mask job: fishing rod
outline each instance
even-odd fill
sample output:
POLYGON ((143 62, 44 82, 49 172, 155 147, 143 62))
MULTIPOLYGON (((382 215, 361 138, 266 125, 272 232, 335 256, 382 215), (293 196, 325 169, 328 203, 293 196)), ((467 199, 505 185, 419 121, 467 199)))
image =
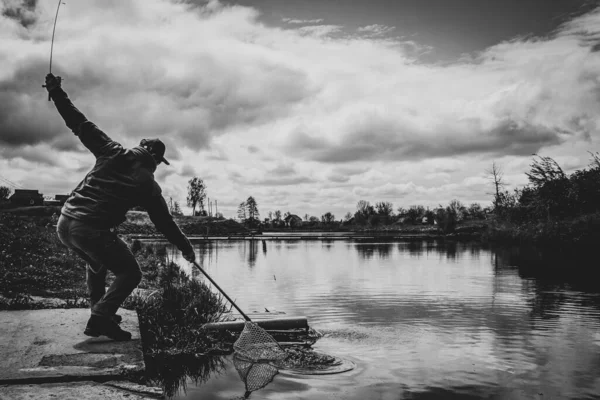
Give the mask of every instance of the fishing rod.
MULTIPOLYGON (((61 4, 65 4, 61 1, 63 0, 58 0, 58 4, 56 12, 52 35, 51 48, 49 66, 49 73, 52 73, 51 68, 52 70, 52 68, 53 46, 55 34, 56 25, 60 7, 61 4)), ((48 93, 48 101, 51 101, 50 93, 48 93)), ((62 79, 59 77, 56 78, 60 81, 62 79)))

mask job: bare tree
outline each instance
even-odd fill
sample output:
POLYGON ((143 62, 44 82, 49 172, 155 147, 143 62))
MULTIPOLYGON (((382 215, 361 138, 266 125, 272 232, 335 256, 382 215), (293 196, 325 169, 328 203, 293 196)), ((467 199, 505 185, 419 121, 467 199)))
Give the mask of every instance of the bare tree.
POLYGON ((493 161, 492 166, 489 170, 485 170, 489 180, 493 183, 495 189, 494 198, 494 205, 499 204, 500 196, 502 191, 507 184, 503 180, 504 174, 500 166, 499 166, 493 161))

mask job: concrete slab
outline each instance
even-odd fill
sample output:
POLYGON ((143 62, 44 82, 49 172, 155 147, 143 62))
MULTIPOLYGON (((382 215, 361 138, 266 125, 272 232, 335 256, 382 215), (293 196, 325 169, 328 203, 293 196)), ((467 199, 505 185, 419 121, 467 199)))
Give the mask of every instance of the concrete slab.
POLYGON ((126 310, 118 311, 123 317, 122 327, 132 333, 132 341, 124 342, 116 342, 105 337, 91 338, 82 334, 90 314, 89 309, 46 309, 44 310, 10 311, 0 312, 0 353, 3 357, 0 361, 0 384, 17 383, 55 382, 81 380, 105 381, 119 377, 125 371, 140 370, 144 368, 137 313, 126 310))
POLYGON ((0 385, 0 400, 55 400, 59 399, 64 400, 103 400, 107 399, 116 400, 154 400, 164 398, 161 394, 142 391, 130 391, 107 384, 102 384, 94 382, 73 382, 71 383, 61 383, 17 385, 0 385))

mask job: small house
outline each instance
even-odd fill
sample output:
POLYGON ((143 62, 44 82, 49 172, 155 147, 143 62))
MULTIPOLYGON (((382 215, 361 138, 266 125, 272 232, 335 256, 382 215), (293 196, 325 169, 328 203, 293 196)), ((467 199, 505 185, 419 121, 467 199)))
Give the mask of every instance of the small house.
POLYGON ((300 227, 302 224, 302 218, 294 214, 291 214, 286 217, 284 221, 286 226, 292 228, 296 227, 300 227))
POLYGON ((15 192, 10 196, 9 200, 13 205, 25 207, 30 206, 42 206, 44 203, 44 199, 42 194, 38 190, 16 189, 15 188, 15 192))

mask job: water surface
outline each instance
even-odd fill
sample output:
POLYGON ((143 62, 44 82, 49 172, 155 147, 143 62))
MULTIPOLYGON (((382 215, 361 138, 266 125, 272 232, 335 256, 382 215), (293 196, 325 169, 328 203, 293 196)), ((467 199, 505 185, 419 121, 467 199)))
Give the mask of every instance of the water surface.
MULTIPOLYGON (((353 241, 245 241, 197 241, 195 245, 200 263, 241 308, 249 312, 269 310, 307 316, 311 326, 326 335, 314 345, 316 350, 353 361, 357 367, 353 371, 338 375, 300 376, 280 371, 266 387, 251 393, 251 399, 536 399, 600 399, 600 290, 591 273, 574 272, 594 268, 594 262, 582 267, 582 260, 547 258, 538 251, 519 249, 494 250, 477 244, 435 241, 361 243, 353 241)), ((244 395, 245 387, 230 357, 224 357, 223 367, 203 384, 190 383, 177 399, 232 399, 244 395)))

